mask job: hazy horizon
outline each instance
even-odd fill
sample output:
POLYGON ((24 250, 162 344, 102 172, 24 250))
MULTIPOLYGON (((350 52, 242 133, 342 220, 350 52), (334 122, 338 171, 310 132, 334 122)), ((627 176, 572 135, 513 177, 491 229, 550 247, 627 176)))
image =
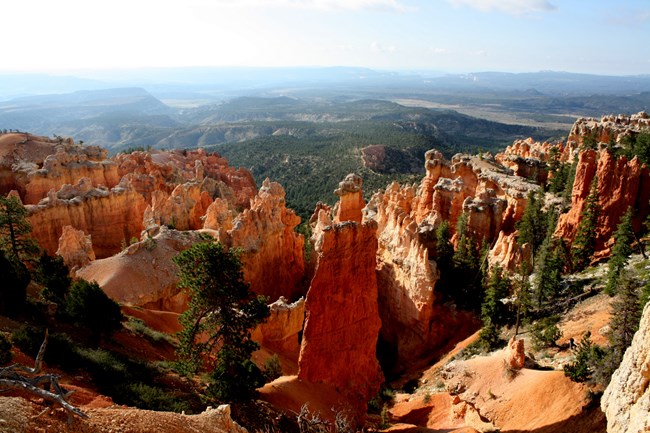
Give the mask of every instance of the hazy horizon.
POLYGON ((0 71, 4 73, 40 73, 88 76, 107 70, 133 71, 151 68, 217 67, 221 68, 362 67, 380 71, 458 73, 491 71, 512 72, 560 71, 601 75, 645 75, 650 73, 650 52, 639 48, 650 35, 650 3, 644 0, 629 0, 619 4, 598 0, 583 4, 562 0, 189 0, 181 4, 171 0, 115 0, 110 3, 101 2, 25 0, 4 5, 5 17, 29 17, 27 28, 23 19, 5 19, 5 40, 0 71))

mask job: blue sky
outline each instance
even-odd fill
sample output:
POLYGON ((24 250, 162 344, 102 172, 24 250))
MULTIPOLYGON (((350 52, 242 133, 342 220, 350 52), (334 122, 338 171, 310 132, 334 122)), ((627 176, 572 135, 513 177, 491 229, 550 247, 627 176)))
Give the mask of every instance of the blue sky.
POLYGON ((518 72, 548 70, 621 75, 650 73, 650 0, 285 0, 22 0, 3 3, 3 36, 0 40, 0 71, 71 71, 82 69, 196 66, 360 66, 380 69, 407 70, 423 69, 449 72, 494 71, 518 72))

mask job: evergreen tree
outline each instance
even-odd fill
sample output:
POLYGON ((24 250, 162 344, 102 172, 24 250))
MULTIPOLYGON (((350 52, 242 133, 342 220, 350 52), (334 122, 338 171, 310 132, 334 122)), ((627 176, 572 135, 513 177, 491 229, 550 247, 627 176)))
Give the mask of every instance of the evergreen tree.
POLYGON ((520 246, 526 243, 531 245, 533 256, 535 255, 546 237, 547 227, 546 228, 547 219, 542 209, 544 202, 544 193, 540 190, 538 194, 533 191, 529 192, 528 196, 527 205, 521 219, 516 225, 518 232, 518 242, 520 246))
POLYGON ((436 261, 442 273, 452 267, 454 252, 453 244, 451 242, 451 234, 449 224, 447 221, 443 221, 436 229, 436 261))
POLYGON ((23 261, 31 259, 38 251, 38 246, 29 236, 32 227, 27 219, 28 212, 19 199, 14 196, 4 197, 0 196, 0 248, 4 251, 6 256, 13 256, 23 261))
POLYGON ((506 307, 501 300, 509 296, 511 286, 511 282, 509 278, 503 271, 499 265, 495 265, 491 270, 489 280, 486 288, 484 300, 481 307, 481 317, 484 323, 490 322, 496 325, 505 325, 509 318, 508 311, 506 307))
POLYGON ((467 226, 467 216, 464 212, 459 218, 456 228, 457 246, 453 256, 453 276, 454 292, 452 296, 459 306, 472 310, 478 309, 480 306, 481 280, 478 254, 476 244, 469 232, 467 226))
POLYGON ((175 257, 174 261, 179 267, 179 286, 188 291, 190 298, 188 309, 182 314, 180 319, 183 329, 180 334, 180 345, 178 353, 186 369, 195 371, 205 362, 211 364, 212 369, 209 393, 218 400, 225 401, 241 400, 251 397, 255 389, 265 383, 263 374, 250 359, 252 354, 259 346, 251 338, 251 330, 266 319, 269 313, 265 298, 251 293, 248 284, 244 281, 239 254, 234 250, 226 250, 222 244, 207 241, 197 244, 175 257))
POLYGON ((628 262, 628 259, 632 253, 632 249, 631 245, 634 240, 634 234, 632 224, 632 210, 629 206, 614 234, 615 243, 612 249, 611 256, 608 263, 608 270, 607 283, 604 291, 612 297, 616 292, 619 279, 621 274, 628 262))
POLYGON ((590 186, 590 191, 583 210, 581 214, 581 219, 573 242, 571 251, 572 259, 572 266, 574 271, 581 271, 589 265, 596 246, 596 232, 598 216, 598 198, 597 193, 598 179, 595 175, 590 186))
POLYGON ((613 373, 617 369, 621 362, 626 349, 630 346, 635 333, 638 329, 642 311, 639 301, 639 293, 638 289, 631 278, 625 274, 620 277, 620 283, 618 291, 618 295, 612 303, 612 313, 610 321, 609 347, 602 361, 598 367, 596 373, 596 380, 600 383, 604 385, 608 384, 613 373))
POLYGON ((509 295, 511 283, 509 279, 498 265, 495 265, 491 271, 488 283, 486 288, 484 301, 481 306, 481 318, 483 322, 483 328, 480 334, 481 341, 489 350, 498 347, 500 340, 498 334, 498 327, 504 325, 508 321, 509 317, 507 308, 501 300, 505 298, 509 295))
POLYGON ((552 302, 561 291, 562 283, 562 271, 565 264, 565 260, 562 253, 562 239, 547 238, 542 245, 537 261, 535 281, 534 300, 540 309, 545 302, 552 302))
POLYGON ((2 279, 0 286, 0 315, 14 315, 23 309, 26 299, 26 290, 30 280, 29 272, 23 263, 14 256, 6 257, 4 252, 0 248, 0 275, 2 279))
POLYGON ((575 362, 564 366, 564 372, 567 377, 576 382, 583 382, 591 378, 592 375, 604 356, 604 351, 598 346, 593 344, 590 331, 587 331, 576 346, 576 357, 575 362))
POLYGON ((612 314, 610 324, 611 331, 609 336, 611 350, 616 353, 620 363, 626 349, 630 346, 633 336, 638 329, 642 311, 639 304, 639 293, 637 288, 631 279, 623 277, 618 296, 612 303, 612 314))
POLYGON ((562 198, 564 203, 571 203, 573 186, 575 181, 575 177, 577 168, 578 158, 574 158, 574 161, 567 167, 566 180, 564 188, 562 192, 562 198))
POLYGON ((62 257, 58 255, 54 257, 49 256, 45 251, 40 256, 36 271, 35 279, 45 287, 40 291, 43 298, 59 305, 63 306, 65 302, 65 297, 72 282, 72 280, 69 275, 69 269, 65 264, 62 257))
POLYGON ((119 305, 107 296, 106 294, 96 282, 91 282, 81 279, 73 283, 65 299, 66 313, 71 320, 78 326, 88 328, 92 333, 94 338, 99 340, 104 336, 108 336, 117 330, 121 328, 121 322, 123 318, 119 305))

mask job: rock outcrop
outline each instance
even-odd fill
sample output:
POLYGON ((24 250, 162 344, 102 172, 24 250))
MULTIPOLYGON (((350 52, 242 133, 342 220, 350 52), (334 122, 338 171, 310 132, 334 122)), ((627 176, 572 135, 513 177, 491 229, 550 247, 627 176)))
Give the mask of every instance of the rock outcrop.
POLYGON ((108 159, 106 150, 95 146, 82 146, 74 143, 72 139, 52 139, 20 133, 0 135, 0 194, 5 194, 10 190, 17 190, 24 204, 36 204, 48 194, 51 189, 58 190, 62 184, 76 184, 78 179, 83 177, 88 178, 93 186, 102 186, 109 188, 116 186, 120 180, 116 163, 108 159))
POLYGON ((572 142, 578 145, 584 144, 586 138, 596 143, 601 143, 620 142, 621 138, 627 135, 636 134, 642 130, 650 128, 650 116, 645 112, 640 112, 631 116, 623 115, 609 115, 603 116, 599 119, 591 118, 579 118, 574 124, 567 140, 567 144, 572 142))
POLYGON ((72 274, 78 269, 81 268, 96 258, 92 245, 91 235, 87 235, 81 230, 77 230, 70 226, 64 226, 62 229, 62 234, 59 240, 58 247, 56 254, 62 257, 64 262, 69 268, 72 274))
POLYGON ((253 291, 269 297, 272 302, 282 296, 292 300, 304 295, 301 283, 305 273, 304 254, 304 237, 293 230, 300 222, 300 218, 291 210, 286 207, 285 192, 281 185, 266 179, 251 202, 250 209, 246 209, 231 222, 227 221, 230 210, 222 202, 210 205, 212 209, 206 219, 205 227, 217 231, 220 241, 229 247, 235 247, 243 249, 242 260, 245 281, 249 282, 253 291))
POLYGON ((408 368, 406 361, 425 358, 449 343, 450 333, 445 330, 454 326, 462 334, 470 333, 476 324, 469 316, 442 302, 435 294, 435 285, 438 278, 438 271, 434 255, 435 229, 443 221, 449 222, 453 233, 455 224, 462 213, 467 215, 468 231, 478 240, 493 242, 513 233, 515 222, 520 219, 526 205, 529 192, 540 188, 535 184, 515 175, 488 155, 477 157, 458 155, 448 162, 439 151, 431 150, 425 154, 427 173, 419 186, 391 184, 385 191, 375 194, 365 209, 365 218, 378 222, 378 280, 383 342, 397 355, 396 368, 408 368))
POLYGON ((377 243, 375 222, 345 222, 325 226, 315 234, 315 249, 318 255, 318 265, 306 299, 306 319, 299 361, 299 379, 314 383, 323 383, 334 387, 347 397, 358 417, 362 418, 366 411, 367 401, 378 391, 383 378, 376 356, 377 340, 381 324, 378 309, 376 276, 375 272, 377 243))
POLYGON ((520 219, 526 205, 528 193, 537 190, 539 186, 516 175, 511 170, 501 165, 488 154, 475 157, 457 154, 448 162, 438 151, 432 150, 425 153, 425 162, 426 174, 417 192, 414 202, 414 220, 420 225, 435 227, 442 221, 448 221, 453 231, 458 219, 463 212, 468 213, 468 230, 479 239, 485 239, 489 242, 494 241, 502 229, 507 233, 513 232, 515 222, 520 219))
POLYGON ((362 210, 365 206, 365 202, 362 193, 362 181, 361 177, 355 174, 348 174, 343 181, 339 183, 339 187, 333 192, 340 197, 334 210, 334 222, 352 221, 360 223, 362 220, 362 210))
POLYGON ((111 257, 93 261, 76 273, 78 277, 97 282, 110 297, 117 302, 130 306, 183 313, 186 307, 187 297, 177 286, 177 267, 171 258, 200 241, 200 233, 191 231, 183 232, 169 229, 163 226, 155 236, 146 238, 129 246, 123 251, 111 257))
POLYGON ((208 207, 213 203, 214 181, 210 182, 210 178, 205 178, 204 182, 188 182, 176 186, 170 195, 163 190, 157 190, 153 191, 150 204, 144 212, 143 223, 146 228, 164 225, 180 230, 197 230, 203 227, 203 219, 208 207))
POLYGON ((252 334, 252 338, 265 348, 288 357, 294 361, 298 360, 300 349, 299 335, 303 328, 305 312, 305 304, 304 297, 293 303, 289 303, 283 296, 269 305, 270 315, 266 321, 255 329, 252 334))
POLYGON ((620 365, 613 375, 608 386, 605 391, 601 400, 601 407, 607 418, 607 433, 633 433, 650 431, 650 364, 650 307, 646 304, 639 328, 634 337, 631 345, 627 350, 620 365))
POLYGON ((629 206, 634 210, 633 225, 636 231, 640 230, 642 223, 650 212, 650 175, 647 167, 636 158, 629 161, 623 156, 616 158, 612 153, 605 149, 598 151, 588 149, 580 152, 577 164, 571 199, 571 208, 567 213, 560 215, 555 233, 555 237, 561 237, 571 243, 574 239, 581 221, 581 217, 594 177, 598 179, 597 187, 598 205, 599 212, 596 230, 596 257, 608 256, 612 243, 612 235, 626 210, 629 206))
POLYGON ((93 248, 98 258, 105 258, 118 252, 133 238, 138 239, 143 228, 142 217, 146 204, 142 196, 132 189, 128 182, 124 182, 110 190, 104 187, 93 188, 91 179, 83 178, 75 185, 63 185, 58 192, 51 190, 47 197, 35 205, 27 205, 29 220, 33 228, 32 237, 36 239, 41 247, 51 255, 55 254, 64 226, 71 226, 92 236, 93 248))
POLYGON ((250 172, 244 169, 235 169, 229 166, 227 160, 215 153, 208 153, 201 149, 191 150, 157 151, 144 152, 138 151, 127 154, 119 154, 115 158, 119 168, 119 176, 127 176, 138 192, 150 203, 154 191, 163 191, 170 195, 177 185, 192 181, 201 183, 206 177, 212 179, 220 189, 217 196, 227 200, 237 207, 242 208, 249 208, 250 200, 255 196, 257 189, 256 184, 250 172))
POLYGON ((439 276, 435 261, 429 258, 428 250, 418 239, 418 226, 409 213, 415 190, 411 187, 401 188, 394 182, 384 192, 373 197, 373 204, 380 203, 373 218, 378 224, 377 276, 379 296, 380 315, 382 322, 381 334, 383 341, 388 343, 397 354, 397 364, 401 364, 407 359, 417 358, 437 343, 436 329, 435 324, 440 316, 434 305, 435 298, 434 289, 439 276))

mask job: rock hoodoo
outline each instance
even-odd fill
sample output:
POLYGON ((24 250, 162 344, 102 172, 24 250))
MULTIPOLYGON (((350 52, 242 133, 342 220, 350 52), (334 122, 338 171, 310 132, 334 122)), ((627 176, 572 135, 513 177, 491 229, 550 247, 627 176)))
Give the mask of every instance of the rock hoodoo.
MULTIPOLYGON (((301 285, 305 268, 303 251, 304 247, 304 237, 293 230, 301 221, 293 210, 286 208, 285 192, 281 185, 266 179, 251 202, 250 209, 246 209, 232 221, 230 230, 222 230, 218 227, 221 242, 230 247, 237 247, 243 249, 242 261, 244 269, 244 277, 250 284, 253 291, 270 297, 272 302, 282 296, 295 300, 304 294, 301 285)), ((210 222, 220 218, 210 215, 210 222)))
POLYGON ((65 263, 73 274, 77 269, 81 268, 96 258, 92 245, 91 235, 86 235, 82 230, 76 230, 71 226, 64 226, 62 230, 62 234, 59 240, 58 248, 56 254, 62 257, 65 263))
POLYGON ((376 347, 381 322, 379 317, 376 278, 377 224, 372 221, 362 223, 350 221, 331 224, 325 210, 321 210, 313 238, 318 259, 318 263, 305 302, 306 318, 299 361, 299 378, 313 383, 322 383, 333 386, 347 397, 358 415, 365 414, 367 402, 378 390, 383 378, 376 356, 376 347))
POLYGON ((334 222, 350 221, 361 222, 362 218, 362 210, 365 205, 362 193, 362 181, 361 177, 355 174, 348 174, 343 181, 339 183, 339 187, 334 191, 340 198, 334 210, 334 222))

